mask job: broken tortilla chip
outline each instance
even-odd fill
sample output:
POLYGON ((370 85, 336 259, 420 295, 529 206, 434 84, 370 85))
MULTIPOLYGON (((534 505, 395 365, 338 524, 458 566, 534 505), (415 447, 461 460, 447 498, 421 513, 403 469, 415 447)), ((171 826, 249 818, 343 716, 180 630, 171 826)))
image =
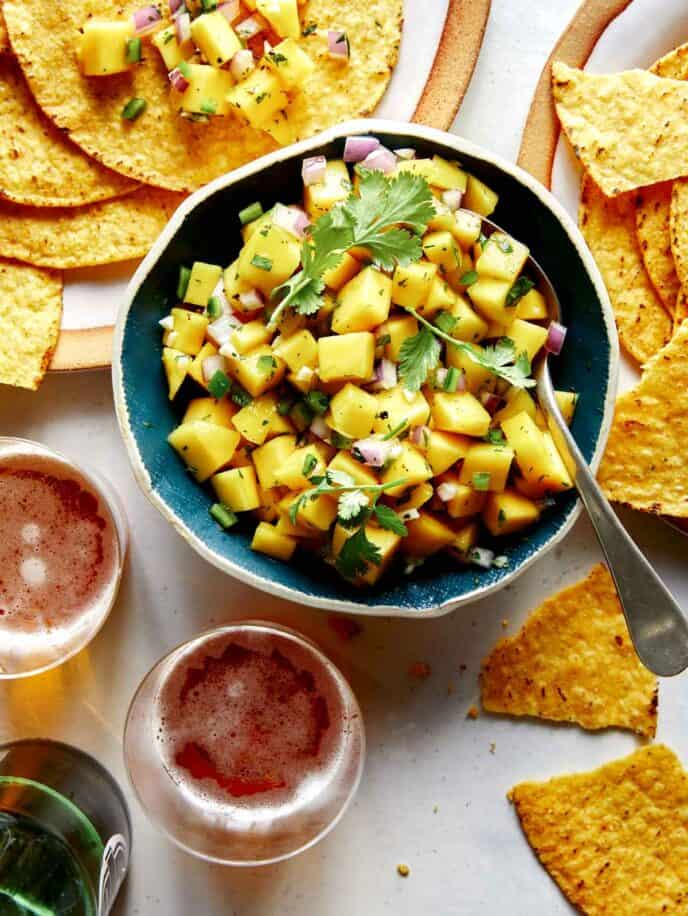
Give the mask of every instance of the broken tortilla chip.
POLYGON ((9 53, 0 57, 0 196, 17 203, 34 206, 77 206, 122 195, 137 188, 134 182, 102 166, 69 141, 38 108, 22 75, 19 65, 9 53))
POLYGON ((688 909, 688 776, 673 752, 663 745, 651 745, 590 772, 558 777, 543 783, 527 782, 515 786, 509 794, 527 839, 542 864, 572 905, 590 916, 637 916, 686 913, 688 909))
POLYGON ((635 388, 621 395, 617 400, 612 428, 598 474, 598 480, 609 499, 649 513, 688 518, 688 366, 688 321, 684 321, 669 343, 644 366, 640 382, 635 388))
POLYGON ((670 209, 670 236, 672 253, 678 279, 682 286, 688 287, 688 179, 681 179, 673 182, 670 209))
MULTIPOLYGON (((46 4, 44 0, 4 0, 4 12, 12 45, 37 102, 59 128, 69 130, 71 139, 103 164, 137 180, 173 190, 188 191, 278 148, 268 134, 242 124, 235 116, 215 117, 202 124, 180 116, 161 55, 146 40, 144 59, 129 72, 106 78, 85 77, 80 71, 75 48, 79 32, 90 15, 112 20, 129 16, 142 5, 140 0, 84 0, 79 5, 62 0, 46 4), (122 108, 134 96, 146 100, 146 110, 133 122, 121 118, 122 108)), ((366 4, 345 0, 308 0, 299 10, 300 20, 306 27, 299 43, 316 65, 289 105, 288 116, 295 140, 305 138, 335 124, 370 113, 382 97, 398 57, 403 13, 403 0, 367 0, 366 4), (351 58, 346 66, 328 56, 327 29, 346 29, 351 58)))
POLYGON ((141 257, 146 254, 176 208, 183 199, 182 195, 145 186, 123 197, 75 208, 45 208, 25 207, 0 200, 0 256, 24 261, 35 265, 57 268, 71 268, 104 264, 141 257))
POLYGON ((583 178, 579 216, 579 223, 586 241, 600 270, 611 300, 621 343, 630 355, 642 364, 655 354, 669 339, 672 333, 672 320, 656 293, 644 266, 635 231, 634 195, 629 194, 614 198, 606 197, 587 175, 583 178))
POLYGON ((635 653, 612 578, 606 567, 600 564, 593 568, 587 578, 549 598, 531 614, 518 634, 500 640, 483 663, 480 677, 482 702, 487 711, 522 716, 533 716, 551 720, 574 722, 587 729, 614 727, 626 728, 644 736, 653 737, 656 731, 657 711, 657 680, 642 664, 635 653))
POLYGON ((688 174, 688 121, 685 116, 688 105, 688 86, 684 81, 664 78, 643 70, 633 70, 612 74, 590 74, 555 60, 552 67, 553 91, 558 117, 576 155, 604 194, 609 197, 688 174))
POLYGON ((51 360, 58 338, 62 309, 62 278, 59 272, 39 269, 28 265, 0 261, 0 383, 37 390, 51 360))
POLYGON ((673 182, 666 182, 641 189, 635 197, 636 232, 643 262, 649 277, 662 303, 669 313, 673 315, 681 282, 677 274, 672 253, 670 222, 672 191, 673 182))

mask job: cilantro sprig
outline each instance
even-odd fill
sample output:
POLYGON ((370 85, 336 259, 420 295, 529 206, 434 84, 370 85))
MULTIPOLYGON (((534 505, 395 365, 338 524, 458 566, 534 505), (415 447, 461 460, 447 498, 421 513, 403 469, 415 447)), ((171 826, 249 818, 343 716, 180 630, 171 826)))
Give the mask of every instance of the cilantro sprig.
POLYGON ((289 507, 289 517, 292 524, 296 524, 299 511, 307 500, 315 499, 324 494, 336 496, 338 501, 337 514, 339 523, 346 528, 357 529, 345 542, 336 559, 336 567, 345 578, 353 579, 365 572, 369 563, 380 565, 381 557, 379 549, 367 536, 365 529, 366 523, 374 517, 380 526, 400 536, 406 536, 408 532, 401 518, 392 508, 378 502, 379 498, 385 490, 405 484, 405 478, 381 484, 360 485, 346 472, 330 469, 323 475, 312 475, 309 479, 314 486, 301 493, 289 507))
POLYGON ((346 252, 355 246, 367 249, 373 264, 384 270, 391 270, 397 265, 405 266, 420 259, 422 252, 421 237, 435 212, 431 191, 426 179, 405 171, 391 179, 380 172, 358 168, 360 179, 358 190, 316 221, 309 237, 303 243, 301 255, 301 269, 273 291, 273 297, 280 300, 271 317, 269 326, 275 328, 284 309, 291 307, 304 316, 313 314, 321 307, 324 288, 323 273, 337 266, 346 252))
POLYGON ((405 388, 411 391, 418 391, 427 380, 428 374, 439 364, 440 350, 439 338, 449 345, 466 353, 474 362, 518 388, 532 388, 536 383, 534 379, 530 378, 531 368, 530 360, 525 352, 517 353, 514 341, 507 337, 500 338, 495 344, 475 349, 468 343, 455 339, 431 323, 410 306, 405 310, 413 315, 421 325, 419 332, 402 343, 399 356, 399 373, 405 388))

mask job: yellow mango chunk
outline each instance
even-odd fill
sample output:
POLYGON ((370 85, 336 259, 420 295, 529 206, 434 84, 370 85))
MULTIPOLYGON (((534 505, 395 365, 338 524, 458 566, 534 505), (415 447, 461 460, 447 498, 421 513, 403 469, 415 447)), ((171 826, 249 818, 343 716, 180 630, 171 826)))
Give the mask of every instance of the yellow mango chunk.
POLYGON ((402 550, 406 555, 416 557, 425 557, 435 553, 453 544, 455 537, 455 531, 439 518, 425 511, 421 511, 419 518, 406 522, 408 536, 402 540, 402 550))
POLYGON ((390 311, 392 283, 391 279, 374 267, 370 266, 365 268, 346 284, 339 292, 337 303, 332 319, 331 326, 333 331, 340 334, 372 330, 387 319, 390 311))
POLYGON ((173 320, 173 329, 165 332, 162 338, 165 346, 170 347, 192 356, 197 355, 204 343, 206 330, 208 325, 208 319, 204 316, 186 309, 174 308, 170 312, 173 320))
POLYGON ((240 440, 239 434, 235 431, 212 423, 197 420, 182 424, 170 433, 168 441, 177 452, 198 481, 203 482, 230 462, 240 440))
POLYGON ((304 366, 314 370, 318 362, 318 345, 313 335, 308 329, 301 329, 287 338, 283 335, 276 350, 285 361, 292 372, 297 373, 304 366))
POLYGON ((211 397, 194 398, 189 402, 182 422, 186 423, 195 420, 201 420, 228 428, 233 428, 232 419, 239 409, 228 399, 217 400, 211 397))
POLYGON ((575 392, 555 390, 554 394, 561 413, 567 424, 570 425, 572 421, 579 395, 575 392))
POLYGON ((235 53, 242 49, 242 44, 226 18, 220 11, 214 11, 200 15, 191 21, 191 38, 211 66, 219 68, 232 59, 235 53))
POLYGON ((298 44, 293 38, 287 38, 265 54, 263 60, 274 72, 287 91, 298 91, 316 67, 311 57, 298 44))
POLYGON ((456 165, 435 154, 431 159, 419 159, 402 161, 397 166, 397 172, 407 171, 425 178, 431 186, 443 190, 466 190, 468 178, 467 173, 456 165))
POLYGON ((297 239, 285 230, 268 221, 261 231, 253 234, 244 246, 240 254, 237 269, 238 276, 242 282, 259 290, 266 295, 292 275, 300 263, 300 245, 297 239))
POLYGON ((401 346, 406 339, 418 333, 418 321, 411 315, 404 315, 391 317, 379 327, 376 337, 378 342, 388 336, 390 341, 385 343, 383 353, 385 357, 395 363, 399 361, 401 346))
POLYGON ((466 209, 460 209, 453 215, 453 224, 450 230, 456 240, 463 248, 468 249, 477 241, 480 235, 482 227, 482 222, 479 214, 466 209))
POLYGON ((419 446, 424 449, 426 458, 435 476, 442 474, 458 461, 464 458, 468 452, 472 442, 470 437, 453 434, 436 429, 430 429, 427 434, 427 441, 419 446))
POLYGON ((184 299, 186 303, 206 308, 209 299, 222 276, 222 268, 217 265, 197 261, 193 263, 184 299))
POLYGON ((343 472, 347 474, 353 479, 355 483, 362 486, 369 485, 376 485, 379 481, 371 468, 354 459, 350 453, 340 450, 336 454, 328 464, 328 470, 335 470, 343 472))
POLYGON ((244 355, 258 347, 268 343, 272 335, 266 325, 262 321, 256 320, 241 325, 233 330, 230 336, 231 343, 239 354, 244 355))
POLYGON ((369 332, 357 332, 318 338, 318 356, 319 374, 322 382, 339 381, 367 381, 372 378, 375 348, 375 336, 369 332))
POLYGON ((525 351, 528 356, 528 360, 532 361, 542 347, 547 337, 548 332, 546 328, 517 318, 510 325, 508 331, 509 338, 513 341, 517 355, 525 351))
POLYGON ((292 557, 297 545, 296 540, 289 536, 279 533, 274 526, 265 522, 260 522, 255 530, 251 545, 253 550, 286 562, 292 557))
POLYGON ((472 175, 468 175, 466 188, 462 203, 463 208, 477 213, 486 217, 490 216, 496 207, 499 199, 497 194, 481 181, 472 175))
POLYGON ((301 490, 309 487, 309 477, 314 475, 319 476, 323 474, 325 467, 325 459, 323 451, 317 444, 311 444, 297 449, 291 453, 275 471, 275 477, 278 484, 293 490, 301 490), (308 478, 304 473, 304 469, 308 471, 308 478))
POLYGON ((328 288, 335 290, 339 290, 361 270, 361 263, 347 252, 345 252, 342 257, 338 265, 324 272, 322 277, 323 281, 328 288))
POLYGON ((469 449, 463 463, 459 478, 459 483, 485 491, 504 491, 506 483, 514 455, 513 449, 507 445, 499 445, 478 442, 472 445, 469 449), (479 485, 480 478, 484 479, 487 474, 486 485, 479 485))
POLYGON ((254 469, 250 466, 234 468, 212 476, 211 482, 219 501, 234 512, 250 511, 260 507, 260 498, 258 486, 254 469))
POLYGON ((385 491, 389 497, 400 496, 410 487, 428 480, 433 477, 432 470, 424 456, 405 440, 399 443, 400 452, 396 457, 391 459, 381 475, 382 482, 386 484, 398 480, 403 481, 397 486, 392 487, 385 491))
POLYGON ((518 300, 516 310, 516 317, 526 320, 545 320, 548 316, 548 311, 547 304, 543 296, 538 290, 533 288, 518 300))
POLYGON ((286 364, 280 356, 273 352, 270 346, 262 346, 242 357, 236 352, 225 352, 226 348, 221 348, 226 359, 229 373, 244 387, 249 394, 255 398, 278 385, 282 380, 286 371, 286 364))
POLYGON ((432 484, 428 482, 423 482, 409 489, 398 498, 396 505, 396 511, 403 512, 419 508, 430 500, 434 494, 434 490, 432 484))
POLYGON ((398 265, 395 269, 392 281, 392 287, 391 298, 394 303, 403 307, 418 309, 427 300, 433 280, 437 273, 437 265, 427 261, 418 261, 402 267, 398 265))
POLYGON ((448 311, 458 321, 451 332, 451 337, 466 342, 476 343, 485 338, 488 332, 488 324, 471 307, 463 296, 456 295, 448 311))
POLYGON ((351 192, 351 181, 346 164, 341 160, 327 160, 325 174, 322 181, 310 185, 304 188, 304 206, 309 216, 314 220, 328 211, 336 204, 346 199, 351 192))
POLYGON ((179 95, 181 110, 191 113, 222 116, 228 114, 230 107, 226 97, 233 84, 232 76, 228 71, 204 64, 198 64, 186 62, 184 66, 184 74, 189 84, 185 91, 179 95))
POLYGON ((130 69, 131 65, 127 60, 127 41, 134 37, 134 29, 132 19, 109 21, 90 18, 83 26, 83 32, 77 46, 77 55, 81 71, 86 76, 104 76, 126 72, 130 69))
MULTIPOLYGON (((378 565, 369 562, 366 573, 355 580, 355 584, 375 584, 386 571, 399 547, 401 540, 399 536, 388 530, 368 524, 365 528, 366 537, 378 548, 380 555, 380 561, 378 565)), ((346 541, 353 534, 355 530, 345 528, 338 524, 333 531, 332 549, 334 556, 338 555, 346 541)))
POLYGON ((168 385, 169 400, 173 400, 184 381, 187 375, 192 362, 192 357, 180 350, 169 347, 164 347, 162 357, 163 366, 165 371, 168 385))
POLYGON ((161 55, 166 69, 168 72, 176 68, 180 62, 190 56, 189 50, 181 48, 177 42, 175 26, 171 25, 156 32, 151 39, 151 43, 157 48, 161 55))
POLYGON ((203 362, 207 357, 218 355, 218 349, 210 342, 206 340, 201 349, 195 357, 189 369, 189 376, 193 378, 199 385, 207 390, 208 384, 205 379, 203 369, 203 362))
POLYGON ((534 420, 527 413, 523 412, 501 422, 501 427, 509 444, 514 450, 516 462, 525 480, 530 486, 531 492, 543 495, 569 489, 572 485, 568 472, 549 435, 538 428, 534 420))
POLYGON ((446 474, 443 479, 455 487, 455 495, 445 503, 445 509, 450 517, 456 519, 462 519, 471 517, 481 512, 487 499, 487 492, 475 490, 472 486, 461 483, 457 474, 446 474))
POLYGON ((270 24, 280 37, 296 39, 300 38, 301 34, 297 0, 256 0, 256 9, 270 24))
POLYGON ((468 391, 451 393, 447 392, 438 392, 434 397, 432 409, 432 416, 435 426, 440 430, 472 436, 481 437, 487 434, 491 421, 491 416, 477 399, 468 391))
POLYGON ((424 425, 430 417, 430 406, 421 391, 410 393, 398 386, 377 394, 377 412, 374 420, 373 432, 384 435, 395 429, 404 422, 408 428, 418 425, 424 425))
POLYGON ((278 436, 255 449, 251 454, 261 488, 265 490, 278 486, 278 472, 282 465, 295 450, 296 446, 296 436, 287 434, 278 436))
POLYGON ((516 491, 508 489, 500 493, 490 493, 482 513, 483 522, 488 530, 495 536, 511 534, 534 524, 538 520, 540 513, 538 506, 531 500, 516 491))
POLYGON ((448 231, 427 232, 422 240, 422 244, 424 256, 431 262, 436 264, 447 271, 459 269, 462 263, 462 255, 452 234, 448 231))
POLYGON ((288 417, 280 414, 277 408, 277 400, 274 394, 266 394, 256 398, 236 413, 232 421, 234 426, 241 434, 243 438, 256 445, 261 445, 268 439, 274 436, 293 432, 293 427, 288 417))
POLYGON ((529 255, 529 248, 502 231, 495 231, 490 237, 482 249, 482 253, 475 263, 475 268, 479 275, 513 283, 523 268, 529 255))
POLYGON ((377 398, 352 383, 348 383, 339 390, 330 401, 329 412, 326 418, 328 425, 343 435, 353 439, 360 439, 369 436, 372 430, 378 405, 377 398))

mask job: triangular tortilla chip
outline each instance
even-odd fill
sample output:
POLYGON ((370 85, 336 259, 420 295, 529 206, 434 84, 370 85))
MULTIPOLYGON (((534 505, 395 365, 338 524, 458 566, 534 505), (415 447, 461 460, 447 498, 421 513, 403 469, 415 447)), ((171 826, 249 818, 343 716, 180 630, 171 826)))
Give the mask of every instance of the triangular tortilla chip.
POLYGON ((611 196, 688 174, 688 86, 684 81, 662 78, 643 70, 632 70, 614 74, 590 74, 557 61, 552 66, 554 100, 561 124, 577 156, 605 195, 611 196))
POLYGON ((136 183, 106 168, 84 153, 50 122, 37 106, 15 59, 9 54, 0 55, 0 195, 17 203, 35 206, 79 206, 95 201, 115 197, 135 189, 136 183))
POLYGON ((677 296, 680 289, 681 283, 677 274, 672 253, 670 225, 671 205, 673 182, 666 182, 641 189, 635 197, 636 230, 639 247, 645 268, 655 290, 664 306, 670 314, 674 314, 677 296))
POLYGON ((656 293, 645 269, 636 237, 634 195, 629 194, 614 198, 605 197, 592 180, 586 175, 582 182, 579 222, 582 232, 600 270, 611 300, 622 345, 637 361, 643 363, 658 351, 670 338, 672 331, 671 319, 656 293))
POLYGON ((657 715, 657 680, 639 661, 632 645, 612 578, 604 565, 594 566, 587 578, 549 598, 531 614, 518 635, 500 640, 482 665, 481 678, 482 703, 487 710, 519 716, 535 716, 551 720, 575 722, 588 730, 614 726, 629 729, 645 736, 655 736, 657 715))
POLYGON ((144 186, 124 196, 79 207, 29 207, 0 200, 0 256, 20 260, 39 266, 65 269, 117 262, 145 256, 174 211, 184 198, 181 194, 144 186))
POLYGON ((688 369, 688 321, 684 321, 667 346, 648 362, 638 385, 618 398, 612 427, 598 475, 598 480, 609 499, 649 513, 688 518, 688 369))
POLYGON ((58 272, 39 269, 26 265, 0 261, 0 383, 36 390, 45 374, 57 342, 62 309, 62 278, 58 272))
POLYGON ((543 865, 573 906, 591 916, 649 916, 653 914, 685 914, 688 910, 688 776, 674 754, 663 745, 652 745, 591 772, 559 777, 544 783, 526 782, 513 788, 510 795, 528 841, 543 865))

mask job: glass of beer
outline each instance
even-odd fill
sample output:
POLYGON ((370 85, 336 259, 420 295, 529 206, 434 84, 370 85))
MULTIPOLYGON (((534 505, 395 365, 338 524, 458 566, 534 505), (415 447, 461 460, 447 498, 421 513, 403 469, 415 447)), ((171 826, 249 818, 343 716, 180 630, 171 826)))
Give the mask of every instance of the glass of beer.
POLYGON ((87 645, 102 626, 112 608, 118 590, 127 543, 126 519, 118 497, 105 480, 37 442, 0 436, 0 678, 14 678, 39 673, 67 660, 87 645))
POLYGON ((315 644, 290 629, 267 622, 249 621, 224 626, 205 633, 175 649, 155 665, 142 682, 130 708, 124 738, 125 761, 134 790, 152 821, 185 851, 214 862, 235 865, 269 864, 292 856, 319 841, 339 820, 356 792, 362 772, 365 749, 364 731, 360 708, 344 676, 315 644))
POLYGON ((7 916, 107 916, 127 873, 131 836, 129 815, 123 795, 110 774, 90 756, 68 745, 52 741, 31 739, 0 745, 0 913, 7 916))

